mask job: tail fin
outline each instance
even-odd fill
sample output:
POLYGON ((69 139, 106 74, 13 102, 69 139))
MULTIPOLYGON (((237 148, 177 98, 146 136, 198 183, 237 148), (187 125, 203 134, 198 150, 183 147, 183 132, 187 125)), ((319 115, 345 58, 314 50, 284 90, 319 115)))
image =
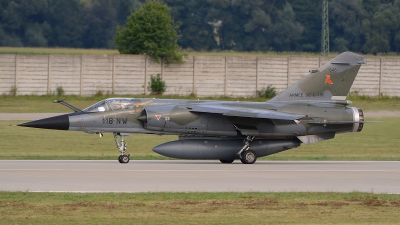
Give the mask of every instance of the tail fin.
POLYGON ((348 93, 362 64, 365 64, 366 62, 363 56, 350 52, 344 52, 339 55, 315 71, 310 71, 311 73, 269 101, 281 102, 279 101, 309 100, 315 101, 322 100, 345 100, 348 93))

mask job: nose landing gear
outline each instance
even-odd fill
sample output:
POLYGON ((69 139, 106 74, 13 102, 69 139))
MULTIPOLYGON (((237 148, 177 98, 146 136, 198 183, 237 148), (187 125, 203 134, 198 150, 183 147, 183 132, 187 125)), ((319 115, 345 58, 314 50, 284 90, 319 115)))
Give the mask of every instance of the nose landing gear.
POLYGON ((130 159, 129 157, 129 153, 128 155, 121 155, 118 157, 118 161, 121 163, 128 163, 130 159))
POLYGON ((117 148, 120 152, 120 156, 118 157, 118 161, 121 163, 125 164, 129 162, 130 160, 130 154, 126 151, 127 145, 125 141, 125 136, 129 136, 130 134, 113 133, 114 138, 116 143, 117 148), (118 138, 118 134, 120 137, 120 142, 119 144, 118 138))

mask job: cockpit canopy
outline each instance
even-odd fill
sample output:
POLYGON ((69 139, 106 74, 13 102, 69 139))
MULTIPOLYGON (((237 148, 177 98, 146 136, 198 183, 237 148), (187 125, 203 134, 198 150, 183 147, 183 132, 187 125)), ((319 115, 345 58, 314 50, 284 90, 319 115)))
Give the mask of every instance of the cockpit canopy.
POLYGON ((82 110, 82 111, 87 112, 98 112, 111 111, 115 111, 125 109, 134 109, 135 107, 135 98, 110 98, 98 102, 82 110))

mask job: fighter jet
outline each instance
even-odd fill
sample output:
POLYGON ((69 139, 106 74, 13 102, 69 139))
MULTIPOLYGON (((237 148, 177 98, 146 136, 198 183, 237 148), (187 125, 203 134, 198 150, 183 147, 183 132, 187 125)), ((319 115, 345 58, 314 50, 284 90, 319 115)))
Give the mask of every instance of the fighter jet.
POLYGON ((61 100, 54 101, 73 109, 73 113, 43 119, 20 124, 19 126, 59 130, 82 131, 91 134, 102 134, 108 132, 113 134, 117 148, 121 152, 117 160, 121 163, 129 163, 130 155, 127 151, 125 137, 136 133, 166 135, 179 135, 179 140, 164 143, 153 148, 154 152, 173 158, 188 159, 214 159, 219 160, 223 163, 231 163, 238 158, 244 164, 253 164, 257 158, 298 147, 302 144, 309 144, 334 138, 336 134, 350 132, 359 132, 363 129, 364 121, 364 115, 361 109, 348 106, 352 103, 346 98, 360 68, 366 61, 363 56, 350 52, 344 52, 317 69, 311 69, 309 74, 302 79, 267 102, 200 101, 192 100, 176 100, 141 98, 108 98, 81 110, 61 100))

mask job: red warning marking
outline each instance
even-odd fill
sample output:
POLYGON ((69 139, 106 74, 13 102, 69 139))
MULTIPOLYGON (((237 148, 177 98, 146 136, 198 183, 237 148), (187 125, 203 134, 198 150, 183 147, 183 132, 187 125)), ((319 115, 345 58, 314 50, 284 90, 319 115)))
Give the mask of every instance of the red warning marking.
POLYGON ((155 116, 158 121, 159 119, 160 121, 161 115, 155 115, 155 116))
POLYGON ((330 75, 326 75, 325 83, 329 84, 333 84, 333 82, 331 80, 330 75))

